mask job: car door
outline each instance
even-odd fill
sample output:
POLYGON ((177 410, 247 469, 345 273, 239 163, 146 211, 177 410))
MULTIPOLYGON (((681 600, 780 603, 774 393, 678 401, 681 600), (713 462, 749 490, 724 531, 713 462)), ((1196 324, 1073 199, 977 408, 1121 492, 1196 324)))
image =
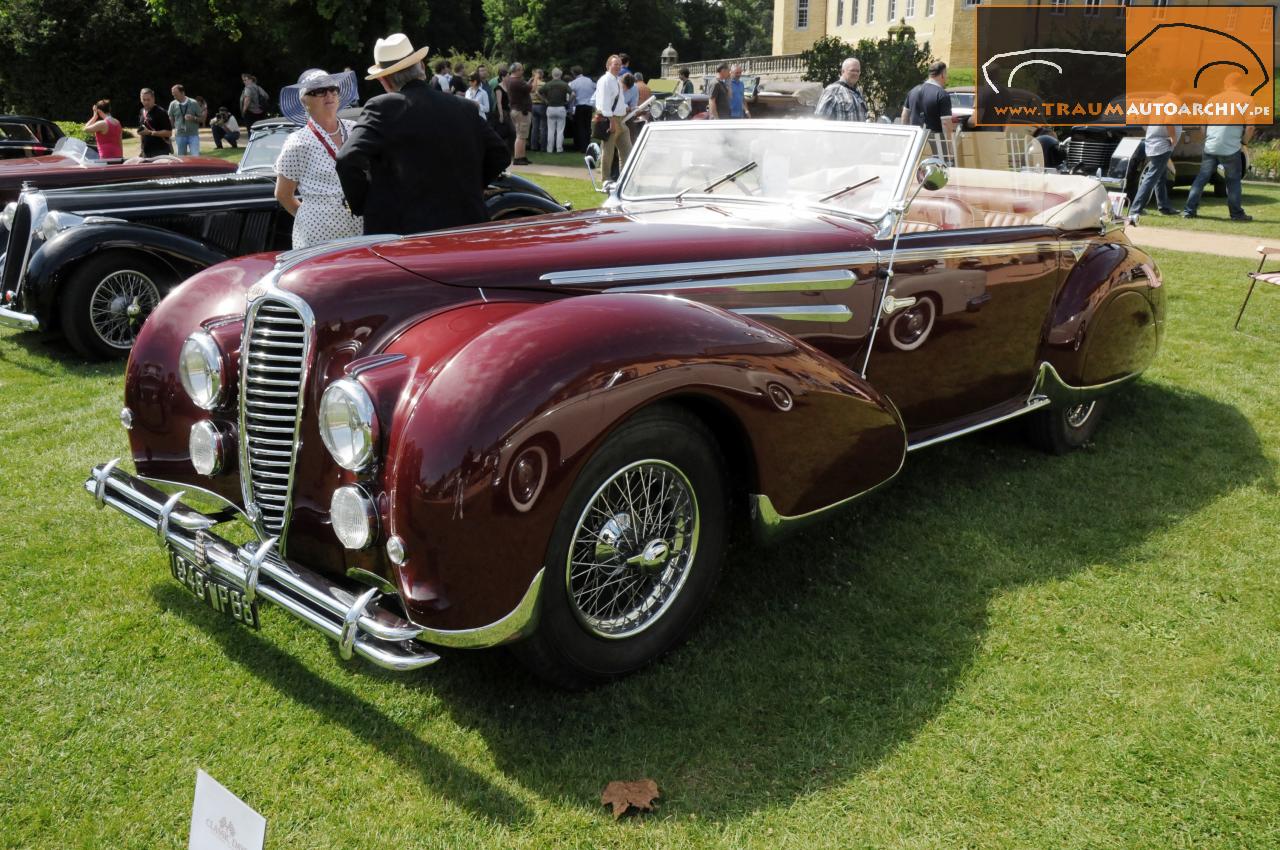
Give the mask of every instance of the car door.
MULTIPOLYGON (((884 302, 878 316, 880 324, 869 360, 865 343, 850 336, 843 347, 845 363, 860 371, 866 361, 868 381, 894 400, 910 434, 925 436, 931 429, 945 429, 966 418, 983 419, 996 408, 1024 400, 1032 385, 1043 324, 1058 282, 1060 262, 1058 233, 1054 228, 1024 226, 908 234, 901 236, 884 302)), ((881 273, 886 272, 893 243, 881 242, 881 273)))

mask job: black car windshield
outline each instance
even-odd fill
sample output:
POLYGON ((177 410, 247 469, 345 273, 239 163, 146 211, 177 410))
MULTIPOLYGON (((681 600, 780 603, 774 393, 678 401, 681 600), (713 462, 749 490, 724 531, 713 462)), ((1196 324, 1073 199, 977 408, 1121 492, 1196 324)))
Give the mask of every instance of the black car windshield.
POLYGON ((0 124, 0 139, 11 141, 33 142, 37 140, 28 127, 24 124, 4 122, 0 124))

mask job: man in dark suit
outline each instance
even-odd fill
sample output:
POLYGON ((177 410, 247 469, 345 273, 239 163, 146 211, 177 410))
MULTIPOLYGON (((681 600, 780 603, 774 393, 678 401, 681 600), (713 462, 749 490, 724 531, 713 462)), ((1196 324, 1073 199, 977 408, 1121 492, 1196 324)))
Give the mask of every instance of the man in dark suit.
POLYGON ((429 48, 415 51, 407 36, 397 33, 375 44, 375 63, 366 79, 379 79, 387 93, 368 100, 359 121, 335 159, 338 175, 352 214, 364 216, 365 233, 409 234, 487 221, 483 190, 511 163, 507 147, 469 101, 430 89, 422 61, 429 48))

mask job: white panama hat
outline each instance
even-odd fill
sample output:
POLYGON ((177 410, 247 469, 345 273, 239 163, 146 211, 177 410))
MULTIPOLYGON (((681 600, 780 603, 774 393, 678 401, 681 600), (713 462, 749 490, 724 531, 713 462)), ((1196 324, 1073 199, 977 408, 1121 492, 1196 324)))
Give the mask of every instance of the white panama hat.
POLYGON ((377 79, 407 68, 423 60, 429 52, 429 46, 415 51, 407 35, 399 32, 384 38, 377 39, 374 49, 374 58, 375 64, 369 67, 367 80, 377 79))

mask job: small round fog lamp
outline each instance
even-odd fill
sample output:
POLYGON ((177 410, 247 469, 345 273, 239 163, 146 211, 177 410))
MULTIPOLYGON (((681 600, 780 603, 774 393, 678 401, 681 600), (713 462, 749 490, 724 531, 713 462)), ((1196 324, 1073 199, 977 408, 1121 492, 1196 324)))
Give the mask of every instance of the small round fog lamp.
POLYGON ((210 476, 222 471, 224 458, 224 438, 213 423, 204 419, 192 426, 189 438, 189 449, 192 465, 200 475, 210 476))
POLYGON ((372 501, 359 486, 347 485, 336 489, 331 500, 330 515, 333 529, 343 546, 349 549, 358 550, 367 547, 373 540, 376 521, 376 513, 372 501))

